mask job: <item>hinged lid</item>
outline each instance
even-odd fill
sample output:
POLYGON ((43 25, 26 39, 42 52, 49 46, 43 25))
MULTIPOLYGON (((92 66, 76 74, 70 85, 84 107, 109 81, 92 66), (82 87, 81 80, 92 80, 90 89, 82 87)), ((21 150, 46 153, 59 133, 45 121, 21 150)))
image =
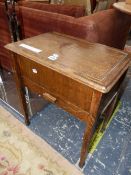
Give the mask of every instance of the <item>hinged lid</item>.
POLYGON ((84 40, 69 36, 56 33, 46 33, 37 36, 13 43, 6 45, 5 47, 14 52, 18 54, 33 60, 38 63, 51 68, 52 69, 87 85, 97 90, 105 93, 109 91, 124 72, 127 70, 129 62, 129 57, 128 59, 127 54, 117 49, 106 46, 100 44, 96 44, 90 43, 84 40))

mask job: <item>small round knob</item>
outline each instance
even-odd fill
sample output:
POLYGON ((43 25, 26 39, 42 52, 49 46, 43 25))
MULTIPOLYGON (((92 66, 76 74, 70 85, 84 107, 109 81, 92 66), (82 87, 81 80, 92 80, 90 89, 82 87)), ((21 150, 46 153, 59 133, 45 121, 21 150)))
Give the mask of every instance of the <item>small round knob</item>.
POLYGON ((33 73, 37 74, 37 69, 33 68, 32 71, 33 73))

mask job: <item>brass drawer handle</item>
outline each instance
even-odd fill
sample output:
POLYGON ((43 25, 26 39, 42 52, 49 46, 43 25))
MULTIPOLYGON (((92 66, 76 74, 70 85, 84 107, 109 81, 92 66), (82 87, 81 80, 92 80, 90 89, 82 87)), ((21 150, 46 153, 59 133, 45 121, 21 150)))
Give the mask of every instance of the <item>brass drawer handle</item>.
POLYGON ((47 100, 53 103, 57 102, 56 101, 56 98, 49 94, 45 92, 44 94, 43 92, 43 97, 47 100))

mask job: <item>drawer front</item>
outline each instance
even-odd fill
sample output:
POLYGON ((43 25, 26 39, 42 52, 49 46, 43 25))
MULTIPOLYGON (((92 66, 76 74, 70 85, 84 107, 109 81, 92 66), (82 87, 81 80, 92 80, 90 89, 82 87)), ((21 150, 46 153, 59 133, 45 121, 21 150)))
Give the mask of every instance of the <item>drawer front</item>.
POLYGON ((76 106, 77 106, 86 111, 89 111, 92 98, 93 89, 76 81, 57 72, 44 66, 37 63, 31 60, 21 57, 19 60, 19 64, 21 73, 23 77, 27 78, 31 81, 42 87, 43 87, 49 91, 55 98, 63 99, 63 100, 71 103, 76 106))

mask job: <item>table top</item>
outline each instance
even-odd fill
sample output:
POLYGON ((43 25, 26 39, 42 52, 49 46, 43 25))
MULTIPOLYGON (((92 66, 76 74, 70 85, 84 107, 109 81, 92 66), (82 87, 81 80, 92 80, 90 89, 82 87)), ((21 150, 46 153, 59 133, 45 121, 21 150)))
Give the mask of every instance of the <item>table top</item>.
POLYGON ((118 3, 114 3, 113 6, 115 8, 122 12, 126 13, 130 15, 131 15, 131 4, 128 4, 124 2, 116 2, 118 3))
POLYGON ((6 45, 5 47, 13 52, 32 60, 39 64, 43 65, 56 71, 75 80, 87 85, 92 88, 104 93, 108 92, 118 80, 128 67, 130 61, 126 53, 116 49, 106 46, 100 44, 96 44, 90 43, 84 40, 69 36, 56 33, 46 33, 37 36, 6 45))

